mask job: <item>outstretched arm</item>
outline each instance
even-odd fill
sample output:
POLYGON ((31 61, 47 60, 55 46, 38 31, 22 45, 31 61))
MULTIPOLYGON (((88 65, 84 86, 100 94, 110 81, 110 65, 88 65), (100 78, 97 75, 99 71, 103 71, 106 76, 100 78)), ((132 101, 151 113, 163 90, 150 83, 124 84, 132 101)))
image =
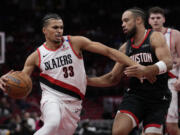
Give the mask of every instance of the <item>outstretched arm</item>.
POLYGON ((79 36, 71 36, 71 41, 73 46, 77 51, 81 50, 85 50, 91 52, 100 54, 106 56, 115 61, 126 65, 129 66, 131 66, 136 64, 138 63, 136 63, 123 53, 118 51, 119 50, 114 49, 102 44, 102 43, 92 41, 87 38, 79 36))
MULTIPOLYGON (((123 71, 125 67, 125 64, 121 64, 117 62, 113 68, 112 71, 102 76, 98 77, 87 78, 87 81, 88 85, 92 86, 101 87, 108 87, 113 86, 119 83, 123 75, 123 71)), ((124 53, 125 53, 126 44, 123 44, 120 49, 121 52, 124 53)))
POLYGON ((123 73, 123 71, 125 67, 124 65, 117 63, 116 63, 111 72, 108 73, 104 75, 99 77, 95 77, 87 78, 87 83, 89 86, 104 87, 108 87, 113 86, 119 83, 122 77, 123 73))

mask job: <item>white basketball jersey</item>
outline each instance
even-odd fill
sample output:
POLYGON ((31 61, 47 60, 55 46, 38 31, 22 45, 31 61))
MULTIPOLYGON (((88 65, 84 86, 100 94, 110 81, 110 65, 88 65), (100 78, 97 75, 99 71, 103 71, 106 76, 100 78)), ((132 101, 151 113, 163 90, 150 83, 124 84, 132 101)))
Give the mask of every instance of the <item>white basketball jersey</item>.
MULTIPOLYGON (((172 44, 172 38, 171 40, 172 36, 171 38, 172 30, 173 29, 168 28, 165 34, 164 35, 166 39, 167 44, 170 49, 171 54, 173 58, 177 58, 178 56, 176 49, 175 44, 172 44)), ((179 69, 177 66, 176 68, 174 63, 173 65, 173 67, 169 72, 169 76, 173 78, 177 78, 178 77, 178 73, 179 69)))
POLYGON ((42 90, 58 94, 65 96, 67 95, 68 96, 75 97, 79 99, 83 99, 86 91, 86 83, 87 85, 86 75, 85 71, 83 58, 77 55, 75 51, 74 51, 70 42, 70 37, 68 36, 63 36, 63 43, 55 50, 51 50, 46 47, 46 42, 37 49, 39 56, 39 67, 42 72, 41 71, 40 78, 40 82, 41 88, 42 90))

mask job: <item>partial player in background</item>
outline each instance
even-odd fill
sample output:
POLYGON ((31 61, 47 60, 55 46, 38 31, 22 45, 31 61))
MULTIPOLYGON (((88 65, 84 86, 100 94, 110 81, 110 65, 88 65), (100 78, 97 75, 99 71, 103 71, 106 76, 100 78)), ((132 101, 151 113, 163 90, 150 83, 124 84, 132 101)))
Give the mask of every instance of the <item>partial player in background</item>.
POLYGON ((117 114, 116 114, 112 130, 112 135, 128 135, 135 127, 139 127, 139 124, 142 122, 145 131, 145 135, 162 135, 163 124, 166 116, 171 98, 171 94, 169 90, 167 85, 168 77, 167 71, 172 68, 172 64, 170 52, 167 45, 166 46, 166 41, 162 33, 146 29, 144 24, 146 16, 144 12, 140 9, 129 9, 124 12, 122 16, 122 26, 124 33, 128 39, 126 43, 121 46, 120 50, 131 58, 136 62, 143 65, 143 66, 136 65, 125 68, 124 64, 116 63, 112 71, 100 77, 88 78, 88 85, 92 86, 96 86, 103 87, 115 85, 120 81, 122 74, 122 70, 129 78, 129 84, 128 88, 125 92, 117 114), (145 76, 143 82, 136 78, 136 74, 141 71, 145 76), (157 76, 157 80, 152 80, 151 84, 146 78, 148 76, 157 76))
MULTIPOLYGON (((79 36, 63 36, 64 25, 61 17, 56 14, 47 14, 43 19, 43 28, 42 30, 46 40, 39 48, 29 55, 25 63, 24 67, 22 71, 23 72, 30 76, 36 66, 40 68, 40 85, 42 90, 41 107, 42 116, 44 123, 43 127, 38 130, 34 135, 72 135, 77 127, 77 123, 80 119, 81 105, 86 92, 86 76, 82 54, 82 50, 88 51, 106 56, 113 60, 128 66, 136 65, 137 63, 133 61, 127 56, 117 50, 108 47, 98 42, 94 42, 85 37, 79 36)), ((0 88, 4 91, 6 91, 6 74, 0 78, 0 88)), ((142 72, 136 76, 138 77, 142 77, 142 72)))
POLYGON ((169 48, 170 48, 171 54, 173 58, 173 68, 169 73, 170 78, 168 81, 168 86, 172 93, 172 99, 168 112, 166 123, 167 130, 170 135, 180 135, 180 130, 178 126, 179 117, 178 112, 178 91, 180 91, 180 32, 177 30, 172 28, 168 28, 164 26, 165 20, 165 14, 164 9, 163 9, 159 7, 153 7, 149 9, 149 23, 153 29, 153 30, 158 31, 164 34, 165 37, 169 48))

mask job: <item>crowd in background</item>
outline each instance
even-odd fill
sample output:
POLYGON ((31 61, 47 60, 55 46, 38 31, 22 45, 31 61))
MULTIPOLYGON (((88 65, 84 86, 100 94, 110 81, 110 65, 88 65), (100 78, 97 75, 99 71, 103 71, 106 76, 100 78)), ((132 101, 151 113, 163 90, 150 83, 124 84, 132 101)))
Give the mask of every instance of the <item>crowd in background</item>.
MULTIPOLYGON (((47 0, 45 1, 41 0, 1 0, 0 9, 0 31, 5 32, 6 42, 5 63, 0 65, 0 75, 7 73, 10 69, 21 70, 28 55, 44 42, 43 36, 41 30, 41 19, 46 13, 53 12, 62 16, 64 23, 64 35, 81 35, 89 38, 92 40, 101 42, 110 47, 118 49, 125 40, 121 28, 121 14, 125 9, 139 5, 141 8, 146 9, 156 4, 155 0, 151 1, 151 5, 141 0, 134 0, 133 2, 130 0, 123 1, 95 0, 47 0), (136 5, 132 4, 136 2, 136 5)), ((38 79, 39 73, 39 69, 37 69, 32 73, 33 89, 28 98, 20 100, 15 100, 10 98, 2 92, 0 92, 0 131, 6 133, 11 132, 12 135, 26 135, 30 135, 41 126, 39 107, 40 96, 41 92, 38 79), (10 129, 8 130, 1 130, 3 129, 10 129)), ((114 62, 103 56, 87 52, 83 52, 84 57, 86 72, 88 76, 98 76, 107 73, 112 69, 114 62)), ((120 83, 122 84, 115 87, 105 88, 96 88, 88 87, 87 89, 86 98, 95 99, 104 96, 120 96, 123 94, 124 84, 124 80, 120 83)), ((174 4, 172 9, 169 5, 161 4, 166 9, 168 21, 166 25, 174 27, 178 29, 179 20, 174 21, 174 20, 180 11, 174 4)), ((110 98, 102 101, 105 103, 104 108, 104 112, 109 111, 107 108, 111 107, 111 111, 103 114, 101 118, 113 118, 111 112, 116 112, 110 98), (105 106, 108 104, 109 102, 109 106, 105 106)))

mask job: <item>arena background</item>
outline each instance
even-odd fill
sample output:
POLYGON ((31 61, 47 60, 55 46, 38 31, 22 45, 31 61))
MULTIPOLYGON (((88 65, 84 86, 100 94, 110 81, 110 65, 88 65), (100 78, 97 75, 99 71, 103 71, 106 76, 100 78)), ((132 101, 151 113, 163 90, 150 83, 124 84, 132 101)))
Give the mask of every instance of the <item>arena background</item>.
MULTIPOLYGON (((98 41, 103 43, 110 47, 118 49, 125 40, 121 27, 121 16, 123 11, 129 8, 136 7, 142 8, 146 13, 149 7, 155 6, 159 6, 165 9, 166 13, 166 26, 180 29, 180 18, 179 20, 180 11, 179 6, 175 0, 168 1, 154 0, 149 1, 147 0, 90 0, 1 0, 0 5, 0 32, 5 32, 5 62, 0 65, 0 75, 7 73, 10 69, 21 70, 28 55, 44 42, 44 37, 41 31, 41 19, 47 12, 56 13, 62 16, 64 23, 64 35, 80 35, 85 36, 95 41, 98 41)), ((10 131, 12 135, 32 135, 35 129, 36 131, 42 123, 39 120, 40 113, 39 108, 39 102, 41 95, 38 79, 39 71, 37 68, 32 75, 33 85, 33 89, 30 95, 26 99, 18 100, 11 99, 0 91, 0 135, 5 134, 10 131), (38 124, 34 127, 28 127, 26 121, 33 118, 38 124), (19 126, 23 127, 21 132, 17 130, 19 126)), ((89 134, 104 135, 111 135, 111 128, 114 116, 116 112, 118 104, 121 102, 121 98, 127 82, 123 79, 117 87, 103 88, 88 87, 87 90, 86 97, 83 103, 83 110, 81 116, 81 121, 75 134, 80 135, 83 127, 88 126, 89 134)), ((86 52, 84 52, 84 58, 86 71, 89 76, 98 76, 106 73, 112 69, 114 62, 103 56, 86 52)), ((0 55, 3 54, 1 49, 0 55)))

